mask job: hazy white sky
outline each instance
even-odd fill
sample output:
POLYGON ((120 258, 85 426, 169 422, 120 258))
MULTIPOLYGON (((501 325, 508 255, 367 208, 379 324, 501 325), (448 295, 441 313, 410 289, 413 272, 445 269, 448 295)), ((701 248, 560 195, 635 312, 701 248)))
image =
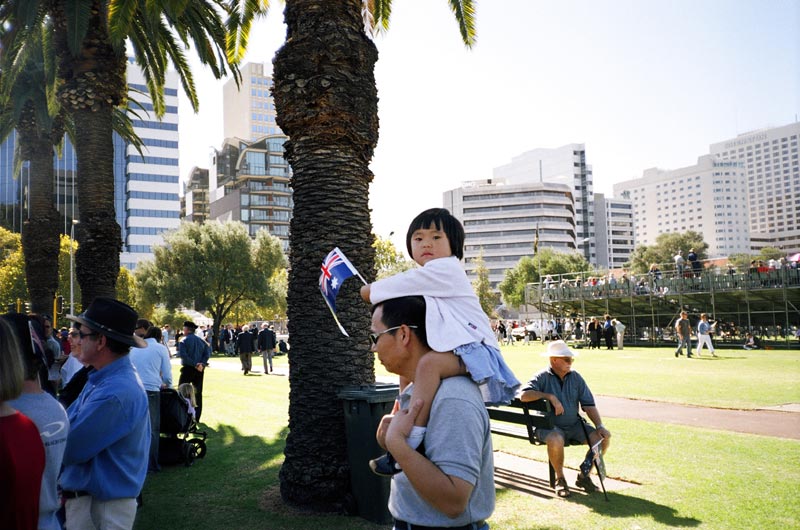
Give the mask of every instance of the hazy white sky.
MULTIPOLYGON (((694 164, 711 144, 754 129, 793 123, 800 113, 800 0, 482 0, 477 7, 478 44, 470 51, 463 46, 446 0, 394 0, 390 31, 375 38, 380 57, 375 71, 379 94, 380 139, 371 167, 375 175, 370 198, 375 233, 386 237, 393 230, 400 249, 408 222, 423 209, 442 205, 442 192, 459 186, 462 181, 492 177, 492 169, 509 162, 513 156, 537 147, 556 147, 573 142, 586 144, 587 160, 593 167, 595 191, 611 195, 613 182, 640 177, 646 167, 677 168, 694 164)), ((222 84, 196 66, 201 108, 198 115, 190 115, 188 103, 181 102, 180 169, 183 180, 193 166, 208 167, 208 152, 222 141, 222 84)), ((273 2, 276 8, 253 29, 247 61, 269 63, 285 37, 281 2, 273 2)))

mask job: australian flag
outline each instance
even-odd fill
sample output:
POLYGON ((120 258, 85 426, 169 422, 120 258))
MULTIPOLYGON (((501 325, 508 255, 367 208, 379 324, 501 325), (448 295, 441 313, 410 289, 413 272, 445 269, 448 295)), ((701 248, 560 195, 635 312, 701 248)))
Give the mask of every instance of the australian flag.
POLYGON ((345 336, 349 336, 339 321, 336 312, 336 297, 343 282, 347 279, 353 276, 358 276, 365 283, 366 283, 355 268, 346 257, 342 251, 337 247, 327 255, 321 266, 321 273, 319 279, 319 284, 320 290, 339 328, 345 336))

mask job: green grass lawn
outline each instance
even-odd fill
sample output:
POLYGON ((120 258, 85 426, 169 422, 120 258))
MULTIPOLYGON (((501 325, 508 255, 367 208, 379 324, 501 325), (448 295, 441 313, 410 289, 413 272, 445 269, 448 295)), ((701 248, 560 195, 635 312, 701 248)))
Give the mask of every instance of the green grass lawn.
MULTIPOLYGON (((797 500, 797 485, 800 480, 800 441, 789 440, 640 421, 609 418, 604 421, 614 434, 613 445, 605 459, 609 475, 638 484, 609 494, 611 502, 604 502, 602 494, 575 495, 568 500, 542 498, 510 490, 498 490, 496 510, 490 521, 494 529, 623 529, 704 528, 800 528, 800 504, 797 500)), ((287 429, 288 381, 284 376, 240 375, 237 359, 214 358, 206 376, 203 419, 209 430, 208 455, 191 467, 170 467, 148 478, 144 493, 145 505, 139 512, 136 529, 332 529, 387 529, 356 517, 301 514, 286 508, 280 501, 278 477, 287 429)), ((755 408, 800 401, 800 351, 767 351, 719 350, 720 359, 675 359, 670 349, 627 348, 623 351, 583 350, 574 367, 583 374, 596 394, 735 408, 755 408)), ((546 364, 542 345, 505 347, 506 360, 523 382, 546 364)), ((495 449, 546 462, 545 448, 516 440, 494 437, 495 449)), ((582 458, 582 447, 567 448, 567 462, 574 467, 582 458)), ((286 366, 286 357, 278 357, 277 366, 286 366)), ((378 363, 376 374, 386 375, 378 363)))

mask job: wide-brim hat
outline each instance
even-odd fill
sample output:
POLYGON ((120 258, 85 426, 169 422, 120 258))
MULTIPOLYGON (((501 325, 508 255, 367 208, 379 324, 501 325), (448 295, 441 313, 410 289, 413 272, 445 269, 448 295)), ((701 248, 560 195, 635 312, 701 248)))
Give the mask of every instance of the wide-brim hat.
POLYGON ((147 347, 147 343, 139 337, 135 336, 134 332, 138 317, 137 312, 127 304, 111 298, 97 296, 84 313, 77 315, 67 315, 67 319, 76 322, 112 339, 124 344, 140 347, 147 347))
POLYGON ((563 340, 556 340, 548 343, 547 348, 545 352, 541 354, 544 357, 576 357, 579 355, 577 353, 572 351, 563 340))

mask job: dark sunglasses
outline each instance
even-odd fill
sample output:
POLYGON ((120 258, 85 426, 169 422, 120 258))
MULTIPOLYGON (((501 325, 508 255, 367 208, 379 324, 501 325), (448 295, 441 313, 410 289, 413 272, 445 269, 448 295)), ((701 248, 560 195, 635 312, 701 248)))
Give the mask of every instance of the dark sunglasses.
MULTIPOLYGON (((394 331, 402 327, 404 325, 397 325, 399 326, 392 327, 377 333, 371 333, 369 336, 372 345, 376 345, 381 335, 389 332, 394 331)), ((413 325, 408 325, 409 328, 415 329, 419 326, 413 325)))

